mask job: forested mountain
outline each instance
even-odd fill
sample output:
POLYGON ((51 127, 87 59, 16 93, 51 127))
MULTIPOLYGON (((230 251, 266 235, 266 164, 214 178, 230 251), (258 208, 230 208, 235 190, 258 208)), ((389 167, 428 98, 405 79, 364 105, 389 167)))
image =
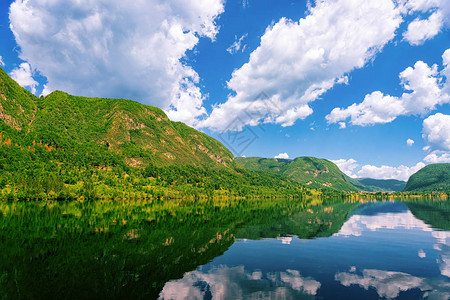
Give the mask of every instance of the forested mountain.
POLYGON ((406 186, 406 182, 398 180, 392 179, 382 180, 384 179, 362 178, 350 178, 349 180, 354 186, 362 191, 373 192, 399 192, 403 190, 406 186))
POLYGON ((247 158, 243 157, 239 157, 235 159, 237 163, 250 170, 260 170, 280 174, 314 189, 327 188, 334 190, 351 192, 352 191, 378 192, 395 191, 402 191, 407 183, 405 182, 393 179, 387 180, 381 180, 369 178, 352 178, 346 175, 332 162, 324 159, 320 159, 312 157, 300 157, 292 160, 288 159, 265 158, 251 157, 247 158))
POLYGON ((440 164, 431 164, 426 166, 411 176, 408 181, 404 191, 428 191, 450 192, 450 163, 442 163, 440 164))
POLYGON ((33 198, 73 198, 81 195, 86 198, 105 197, 178 197, 268 195, 300 195, 308 190, 299 184, 273 174, 244 170, 235 163, 232 153, 216 140, 182 123, 170 121, 162 110, 129 100, 77 97, 57 90, 45 97, 36 97, 21 87, 0 68, 0 171, 0 197, 11 199, 33 198))
POLYGON ((348 177, 332 162, 324 159, 320 159, 312 157, 299 157, 292 160, 286 159, 267 158, 251 157, 247 158, 243 157, 238 157, 235 161, 247 169, 258 171, 264 171, 282 175, 295 181, 306 185, 311 188, 318 189, 324 189, 324 188, 341 191, 359 191, 356 187, 351 184, 348 177))

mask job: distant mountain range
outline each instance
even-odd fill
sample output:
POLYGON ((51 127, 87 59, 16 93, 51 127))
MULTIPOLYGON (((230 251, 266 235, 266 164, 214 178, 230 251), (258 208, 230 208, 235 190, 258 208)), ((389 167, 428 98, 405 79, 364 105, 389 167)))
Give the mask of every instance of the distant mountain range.
POLYGON ((393 179, 384 179, 362 178, 350 178, 349 181, 351 183, 357 188, 362 191, 373 192, 378 192, 382 191, 389 192, 398 192, 403 191, 407 182, 393 179))
POLYGON ((402 191, 407 182, 392 179, 388 180, 383 180, 367 178, 351 178, 343 173, 334 163, 328 160, 311 157, 299 157, 292 160, 288 159, 265 158, 253 157, 237 157, 235 162, 250 170, 270 172, 288 177, 288 178, 312 188, 317 189, 329 188, 334 190, 351 192, 360 191, 374 192, 385 191, 402 191))

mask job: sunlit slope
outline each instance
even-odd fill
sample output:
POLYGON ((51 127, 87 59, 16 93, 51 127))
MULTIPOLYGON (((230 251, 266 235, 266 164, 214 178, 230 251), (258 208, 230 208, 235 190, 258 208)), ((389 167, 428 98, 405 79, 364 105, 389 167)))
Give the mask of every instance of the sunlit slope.
POLYGON ((133 101, 121 99, 107 99, 78 97, 69 95, 63 92, 56 91, 39 101, 39 109, 32 130, 44 138, 43 142, 65 147, 69 147, 73 144, 95 143, 114 153, 118 153, 124 157, 126 163, 131 166, 144 166, 150 162, 159 166, 170 165, 222 166, 230 166, 233 162, 233 155, 224 146, 214 139, 184 124, 170 121, 162 110, 155 107, 144 105, 133 101))
POLYGON ((414 174, 410 177, 404 190, 407 191, 431 191, 450 192, 450 163, 443 163, 441 164, 431 164, 423 168, 414 174))
POLYGON ((264 171, 282 175, 311 188, 318 189, 326 188, 341 191, 357 191, 359 190, 350 183, 347 176, 332 162, 324 159, 320 159, 312 157, 300 157, 292 160, 284 159, 249 157, 250 158, 238 157, 235 161, 248 170, 264 171))
POLYGON ((12 134, 16 132, 27 132, 32 124, 32 122, 36 113, 37 107, 36 97, 26 90, 21 87, 13 80, 0 68, 0 120, 4 121, 0 123, 0 127, 4 134, 12 134))

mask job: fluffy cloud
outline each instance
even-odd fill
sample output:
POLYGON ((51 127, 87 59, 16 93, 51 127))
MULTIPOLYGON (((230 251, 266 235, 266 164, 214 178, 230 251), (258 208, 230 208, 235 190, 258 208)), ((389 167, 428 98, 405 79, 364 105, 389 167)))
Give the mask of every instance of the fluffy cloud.
POLYGON ((450 102, 450 96, 445 92, 445 88, 442 83, 443 77, 448 71, 448 49, 443 56, 443 63, 446 68, 440 73, 438 72, 437 65, 429 66, 425 63, 421 61, 416 62, 414 67, 409 67, 399 74, 399 76, 403 89, 407 91, 399 97, 385 95, 379 90, 365 96, 363 102, 349 106, 348 108, 334 108, 326 118, 329 123, 339 123, 350 118, 350 123, 354 125, 366 126, 381 123, 387 123, 391 122, 401 115, 423 115, 433 110, 439 105, 450 102))
POLYGON ((408 25, 408 29, 404 34, 404 39, 413 45, 419 45, 423 44, 426 40, 430 39, 437 35, 440 31, 443 25, 443 17, 441 11, 436 11, 438 12, 433 13, 429 18, 424 20, 420 19, 416 19, 408 25))
POLYGON ((4 67, 5 65, 3 61, 3 59, 1 55, 0 58, 0 67, 4 67))
POLYGON ((411 11, 426 12, 432 8, 440 7, 442 0, 401 0, 400 2, 406 11, 411 11))
POLYGON ((418 162, 415 166, 409 167, 402 165, 395 167, 382 165, 381 167, 370 165, 364 165, 357 173, 358 177, 363 178, 365 177, 379 179, 395 179, 405 181, 407 181, 411 175, 415 173, 421 169, 426 165, 422 162, 418 162))
POLYGON ((240 51, 242 52, 245 50, 246 46, 245 44, 243 45, 244 40, 246 39, 248 34, 245 34, 238 39, 236 35, 235 37, 235 41, 228 49, 227 47, 227 52, 231 53, 229 54, 234 54, 240 51))
POLYGON ((427 163, 433 164, 431 163, 450 163, 450 154, 449 152, 435 151, 426 156, 423 160, 427 163))
POLYGON ((274 157, 274 158, 279 159, 289 159, 289 155, 286 153, 280 153, 280 154, 274 157))
POLYGON ((351 177, 356 177, 353 173, 353 172, 359 165, 356 160, 352 159, 347 159, 349 160, 343 159, 340 159, 336 160, 330 160, 337 165, 339 169, 347 175, 351 177))
POLYGON ((361 68, 370 60, 395 36, 395 32, 402 21, 400 11, 391 0, 367 1, 339 0, 335 1, 316 1, 315 6, 309 8, 308 15, 297 22, 284 18, 266 29, 259 47, 251 53, 249 62, 233 72, 227 87, 234 91, 225 103, 215 107, 208 119, 201 123, 201 126, 221 130, 225 128, 231 117, 239 117, 244 125, 254 125, 261 121, 268 123, 277 123, 283 126, 291 126, 296 120, 305 118, 313 112, 307 104, 317 99, 336 84, 346 83, 348 80, 345 75, 355 69, 361 68), (247 108, 262 90, 270 96, 270 107, 266 115, 251 116, 252 108, 247 108))
POLYGON ((393 121, 398 115, 403 113, 403 108, 401 102, 397 99, 395 97, 387 96, 378 91, 366 96, 362 103, 358 104, 354 104, 345 109, 337 108, 333 109, 332 112, 325 117, 329 123, 339 123, 341 128, 343 128, 341 124, 346 122, 340 122, 350 118, 353 125, 359 125, 363 126, 376 123, 388 123, 393 121))
POLYGON ((281 272, 264 273, 260 271, 248 272, 244 269, 244 265, 230 268, 226 266, 220 266, 205 273, 198 271, 187 273, 182 279, 166 283, 160 294, 160 299, 203 299, 206 293, 214 299, 256 299, 262 296, 260 290, 264 290, 264 298, 268 299, 289 298, 287 299, 303 297, 307 295, 316 295, 317 291, 321 286, 320 282, 308 277, 302 277, 300 273, 296 270, 288 270, 281 272), (251 283, 252 289, 244 288, 251 283))
POLYGON ((425 162, 430 163, 450 163, 450 115, 445 115, 441 113, 437 113, 437 114, 430 116, 423 121, 423 126, 422 135, 424 139, 428 145, 424 149, 428 154, 424 159, 425 162))
POLYGON ((363 178, 386 179, 395 179, 404 181, 408 180, 410 176, 425 166, 425 164, 421 162, 417 163, 415 166, 409 167, 401 165, 397 167, 387 166, 383 165, 379 167, 367 164, 360 166, 355 159, 349 158, 351 159, 346 159, 330 160, 334 163, 339 167, 339 169, 347 175, 353 178, 363 178))
POLYGON ((199 81, 198 74, 189 66, 182 62, 187 50, 193 49, 201 37, 214 38, 218 31, 215 21, 216 17, 224 11, 223 0, 182 1, 178 0, 139 0, 132 3, 116 0, 89 1, 85 0, 52 1, 40 0, 30 1, 16 0, 10 7, 10 25, 21 51, 20 57, 42 73, 48 80, 47 90, 61 89, 70 93, 87 96, 118 97, 128 98, 165 108, 171 117, 186 121, 204 113, 202 106, 203 97, 197 85, 199 81))
POLYGON ((450 115, 445 115, 441 113, 438 113, 427 118, 423 122, 423 136, 424 140, 428 143, 431 149, 435 150, 450 151, 450 115))
POLYGON ((34 95, 36 92, 36 86, 38 86, 38 82, 33 79, 33 71, 31 67, 28 63, 21 63, 19 67, 15 69, 12 70, 10 74, 11 78, 15 80, 20 86, 30 88, 31 91, 34 95))
POLYGON ((403 35, 405 40, 409 42, 412 45, 418 45, 422 44, 427 40, 432 38, 440 32, 444 26, 450 25, 450 3, 446 0, 404 0, 400 2, 403 13, 408 14, 434 12, 426 19, 417 18, 409 24, 407 30, 403 35))
POLYGON ((447 79, 442 90, 448 94, 450 94, 450 53, 450 49, 447 49, 444 53, 442 57, 443 59, 443 64, 444 68, 441 72, 442 75, 447 78, 447 79))
POLYGON ((44 97, 51 93, 53 91, 49 89, 48 85, 44 84, 44 87, 42 91, 40 96, 44 96, 44 97))
POLYGON ((414 146, 412 145, 416 142, 415 141, 411 139, 407 139, 406 144, 411 147, 412 146, 414 146))

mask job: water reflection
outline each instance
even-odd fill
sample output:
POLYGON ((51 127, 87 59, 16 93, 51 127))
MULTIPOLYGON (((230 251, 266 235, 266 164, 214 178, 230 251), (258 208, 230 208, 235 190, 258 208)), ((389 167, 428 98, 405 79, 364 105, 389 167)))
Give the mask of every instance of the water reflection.
MULTIPOLYGON (((432 226, 415 217, 405 204, 401 203, 376 203, 361 207, 372 213, 374 207, 381 207, 387 212, 375 214, 369 213, 366 215, 361 214, 351 216, 349 220, 344 224, 339 232, 334 235, 339 236, 361 236, 365 231, 396 230, 404 229, 414 232, 421 231, 430 233, 432 238, 434 239, 433 248, 440 252, 437 260, 442 275, 450 277, 450 255, 448 241, 450 237, 450 232, 433 230, 432 226), (398 208, 405 208, 402 210, 398 208)), ((422 249, 418 249, 418 257, 422 258, 426 258, 426 252, 422 249)))
POLYGON ((156 203, 139 200, 134 202, 49 203, 0 203, 0 299, 51 299, 55 298, 100 299, 130 298, 135 299, 196 299, 273 298, 288 299, 307 298, 330 299, 377 299, 381 297, 420 299, 424 296, 442 298, 448 297, 450 271, 449 218, 450 204, 446 202, 385 203, 343 203, 304 208, 305 203, 288 200, 226 200, 222 203, 196 202, 179 205, 169 202, 156 203))
POLYGON ((432 299, 441 299, 446 300, 450 298, 450 283, 444 280, 416 277, 406 273, 371 269, 364 269, 361 274, 357 274, 355 270, 348 272, 343 272, 335 274, 335 280, 347 287, 354 285, 358 285, 366 290, 370 288, 374 288, 379 296, 391 299, 399 296, 400 292, 415 289, 420 289, 420 291, 425 292, 423 296, 432 299))
POLYGON ((280 272, 247 271, 244 266, 228 267, 224 265, 220 265, 205 272, 201 270, 188 273, 184 278, 179 280, 167 283, 160 295, 160 299, 269 299, 287 299, 296 298, 301 296, 316 295, 317 291, 321 286, 320 282, 309 277, 304 277, 296 270, 287 270, 280 272))
POLYGON ((160 295, 161 299, 204 299, 210 297, 221 299, 252 299, 257 298, 292 299, 303 297, 326 299, 370 299, 403 297, 405 299, 450 299, 450 247, 449 243, 450 232, 436 229, 437 225, 448 224, 440 219, 448 214, 448 207, 439 203, 437 210, 433 202, 420 205, 420 209, 410 210, 405 203, 388 202, 362 204, 350 214, 340 207, 318 209, 295 214, 290 216, 276 224, 256 224, 242 228, 235 235, 240 238, 225 254, 192 272, 186 273, 182 279, 168 282, 160 295), (310 240, 314 226, 321 228, 316 235, 324 237, 310 240), (415 216, 424 214, 426 222, 415 216))

